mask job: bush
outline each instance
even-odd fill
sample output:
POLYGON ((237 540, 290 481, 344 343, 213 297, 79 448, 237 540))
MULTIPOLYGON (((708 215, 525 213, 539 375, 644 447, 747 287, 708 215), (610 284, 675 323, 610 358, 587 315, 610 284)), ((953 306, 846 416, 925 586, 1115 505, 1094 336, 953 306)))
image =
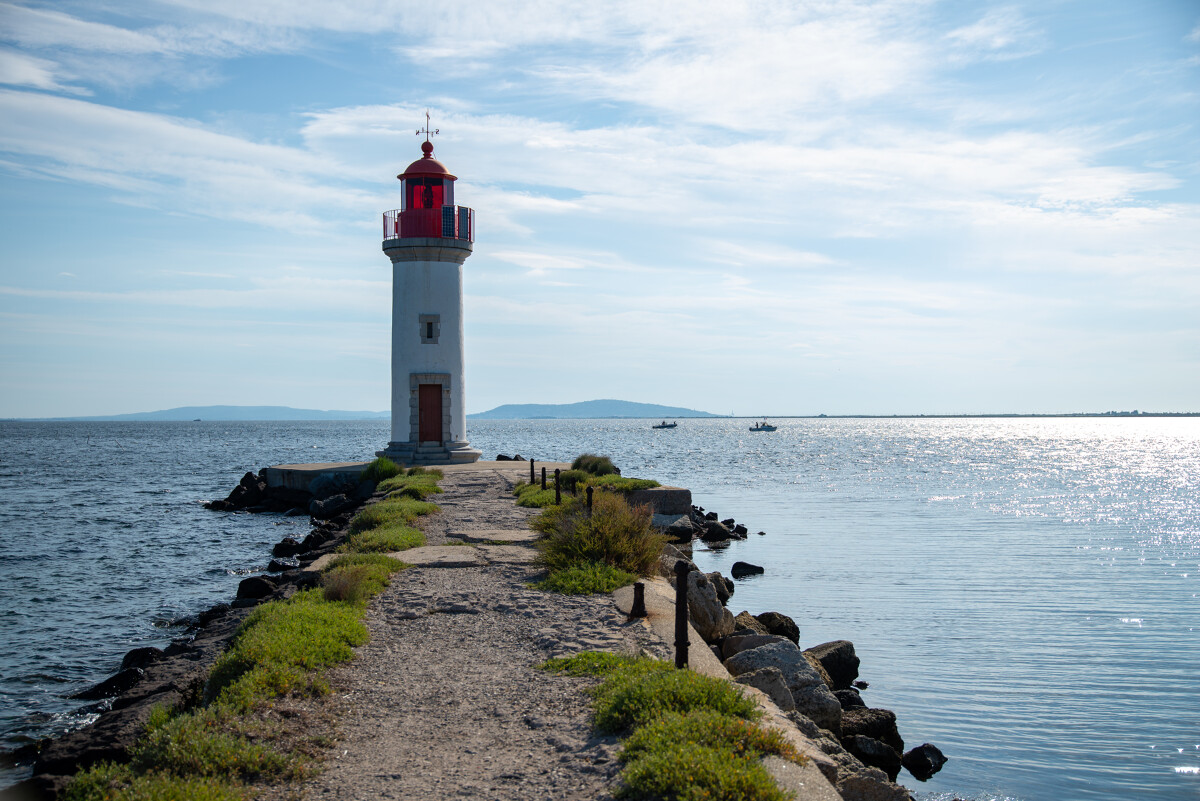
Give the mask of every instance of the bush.
POLYGON ((651 663, 611 673, 595 690, 595 726, 604 733, 615 733, 648 723, 670 712, 683 713, 698 709, 705 709, 749 720, 756 720, 762 714, 752 699, 745 696, 730 682, 695 673, 689 670, 678 670, 668 663, 644 660, 651 663))
POLYGON ((591 651, 576 653, 569 657, 551 658, 538 667, 549 672, 564 673, 573 676, 605 676, 617 670, 630 668, 638 662, 637 658, 608 652, 591 651))
POLYGON ((398 523, 410 523, 421 516, 435 512, 439 509, 435 504, 406 497, 390 497, 361 510, 351 521, 349 529, 351 534, 398 523))
POLYGON ((618 797, 640 799, 677 799, 691 801, 783 801, 794 797, 780 790, 766 769, 756 762, 738 757, 729 752, 692 743, 681 743, 648 753, 630 763, 622 774, 624 785, 617 793, 618 797))
POLYGON ((553 506, 555 502, 555 492, 553 488, 542 490, 539 483, 531 484, 519 481, 514 490, 514 494, 517 498, 517 506, 529 508, 543 508, 553 506))
POLYGON ((412 487, 418 487, 430 492, 441 492, 440 488, 437 488, 437 483, 442 477, 441 472, 422 468, 413 468, 409 471, 383 481, 376 487, 377 491, 388 492, 406 489, 412 487), (423 472, 412 472, 419 469, 423 472), (434 488, 429 491, 425 488, 434 488))
POLYGON ((649 752, 663 750, 669 746, 692 743, 715 749, 730 751, 736 756, 753 759, 768 755, 778 755, 794 759, 799 755, 779 730, 768 730, 748 721, 706 709, 698 709, 685 714, 667 713, 639 728, 625 741, 620 757, 621 761, 626 762, 636 759, 649 752))
POLYGON ((346 552, 352 554, 383 554, 406 550, 424 545, 426 541, 424 534, 418 529, 403 523, 393 523, 349 535, 345 548, 346 552))
POLYGON ((619 475, 611 474, 592 478, 587 483, 594 487, 624 493, 661 486, 657 481, 650 479, 627 478, 619 475))
POLYGON ((76 775, 66 789, 63 798, 67 801, 243 801, 247 794, 243 789, 219 777, 195 777, 183 778, 160 772, 137 775, 127 766, 101 763, 76 775))
POLYGON ((378 483, 384 480, 389 479, 401 473, 402 469, 391 460, 385 457, 378 457, 364 468, 360 474, 360 481, 370 480, 378 483))
POLYGON ((180 776, 207 776, 248 780, 263 775, 288 775, 291 771, 293 760, 222 727, 221 714, 214 709, 204 709, 193 713, 183 714, 152 726, 132 752, 132 768, 141 772, 157 770, 180 776))
POLYGON ((561 507, 551 507, 534 521, 533 527, 546 535, 537 542, 539 563, 553 571, 562 570, 581 563, 602 563, 636 575, 648 575, 656 564, 666 541, 665 536, 652 527, 650 509, 644 506, 632 507, 619 495, 612 493, 598 493, 593 498, 593 507, 590 514, 581 498, 567 499, 561 507))
POLYGON ((559 474, 558 480, 564 491, 575 494, 582 489, 592 475, 585 470, 577 469, 570 469, 559 474))
POLYGON ((407 567, 403 562, 375 553, 354 553, 340 556, 334 559, 323 575, 321 580, 324 597, 327 601, 337 601, 353 603, 364 603, 388 586, 391 574, 407 567))
POLYGON ((581 454, 574 459, 571 466, 572 470, 581 470, 596 476, 615 474, 620 474, 620 470, 613 465, 610 457, 591 454, 581 454))
POLYGON ((636 581, 638 576, 607 564, 595 562, 574 564, 551 572, 547 578, 535 584, 538 589, 564 594, 579 595, 611 592, 636 581))

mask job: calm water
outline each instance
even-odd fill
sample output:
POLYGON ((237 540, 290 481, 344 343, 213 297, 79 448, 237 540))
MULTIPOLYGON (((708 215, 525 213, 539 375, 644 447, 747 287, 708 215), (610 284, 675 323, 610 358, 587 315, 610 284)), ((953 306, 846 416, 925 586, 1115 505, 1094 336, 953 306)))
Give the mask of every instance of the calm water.
MULTIPOLYGON (((782 611, 798 620, 804 646, 836 638, 852 639, 862 659, 868 704, 894 709, 907 743, 935 742, 952 760, 928 785, 906 780, 925 799, 1200 799, 1200 698, 1196 667, 1200 651, 1200 419, 1118 419, 1008 420, 783 420, 774 434, 750 433, 744 420, 686 420, 675 430, 651 431, 647 421, 475 421, 469 439, 490 458, 498 452, 562 460, 588 450, 610 454, 626 472, 692 488, 696 502, 768 533, 718 552, 696 553, 703 569, 726 569, 737 558, 766 566, 766 575, 739 583, 731 608, 782 611)), ((273 463, 367 458, 387 439, 385 422, 342 423, 140 423, 0 424, 0 737, 9 746, 88 719, 66 696, 106 676, 133 645, 162 644, 177 632, 170 622, 231 596, 241 575, 263 568, 272 542, 307 529, 307 519, 209 513, 199 502, 226 494, 243 472, 273 463)))

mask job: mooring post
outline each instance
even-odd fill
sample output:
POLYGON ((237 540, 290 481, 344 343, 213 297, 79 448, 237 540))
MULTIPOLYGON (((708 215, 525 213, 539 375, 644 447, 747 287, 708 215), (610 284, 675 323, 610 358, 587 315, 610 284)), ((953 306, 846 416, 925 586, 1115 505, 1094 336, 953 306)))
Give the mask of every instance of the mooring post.
POLYGON ((690 570, 688 563, 679 559, 675 564, 674 571, 677 579, 676 584, 675 637, 676 655, 675 664, 678 669, 686 668, 688 664, 688 605, 687 601, 688 591, 688 577, 690 570))
POLYGON ((554 472, 555 480, 555 505, 561 505, 561 499, 560 476, 561 471, 559 468, 555 468, 554 472))
POLYGON ((642 618, 648 615, 645 604, 645 586, 643 582, 636 582, 634 585, 634 598, 630 613, 630 617, 635 618, 642 618))
POLYGON ((593 492, 593 486, 587 486, 586 491, 586 504, 588 513, 590 514, 592 510, 593 492))
POLYGON ((535 481, 535 460, 531 458, 530 461, 530 476, 529 483, 532 485, 535 481))
POLYGON ((547 471, 544 465, 541 469, 541 489, 546 491, 547 487, 547 471))

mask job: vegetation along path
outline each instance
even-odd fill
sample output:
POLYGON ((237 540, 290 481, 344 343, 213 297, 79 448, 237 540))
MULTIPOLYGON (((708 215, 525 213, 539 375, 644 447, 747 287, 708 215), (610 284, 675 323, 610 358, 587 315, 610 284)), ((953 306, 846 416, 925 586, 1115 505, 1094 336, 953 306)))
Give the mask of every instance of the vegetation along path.
POLYGON ((430 545, 395 555, 416 566, 393 576, 391 585, 372 601, 366 620, 371 636, 354 661, 332 670, 328 678, 344 707, 337 741, 322 773, 303 788, 305 799, 451 798, 512 799, 606 798, 618 771, 616 738, 596 736, 589 726, 590 699, 582 691, 595 680, 554 675, 536 668, 546 659, 583 650, 667 654, 663 645, 639 622, 627 623, 608 595, 566 596, 527 587, 538 574, 527 520, 537 511, 515 506, 512 489, 528 465, 517 461, 446 468, 437 502, 442 511, 419 521, 430 545))

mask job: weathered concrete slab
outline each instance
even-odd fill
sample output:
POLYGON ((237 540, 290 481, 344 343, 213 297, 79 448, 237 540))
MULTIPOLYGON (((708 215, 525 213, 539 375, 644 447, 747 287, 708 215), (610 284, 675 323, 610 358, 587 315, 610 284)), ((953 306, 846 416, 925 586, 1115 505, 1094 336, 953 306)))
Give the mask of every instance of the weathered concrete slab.
POLYGON ((486 562, 482 555, 475 548, 467 546, 424 546, 402 551, 388 553, 391 557, 415 566, 452 568, 485 566, 486 562))
POLYGON ((475 548, 488 562, 494 563, 513 564, 529 564, 534 561, 538 553, 536 549, 523 545, 481 545, 475 548))
POLYGON ((305 572, 319 572, 325 569, 339 554, 329 553, 321 556, 303 569, 305 572))
POLYGON ((632 505, 649 505, 655 514, 676 514, 681 515, 689 513, 691 508, 692 498, 690 489, 667 486, 634 491, 627 494, 627 500, 632 505))
POLYGON ((322 474, 343 475, 356 479, 369 462, 334 462, 327 463, 289 464, 277 465, 266 468, 266 480, 268 487, 275 488, 282 487, 294 490, 308 491, 313 480, 322 474))
POLYGON ((541 535, 530 529, 491 529, 489 530, 453 531, 447 532, 447 536, 456 537, 471 543, 500 544, 518 544, 535 542, 541 535))

